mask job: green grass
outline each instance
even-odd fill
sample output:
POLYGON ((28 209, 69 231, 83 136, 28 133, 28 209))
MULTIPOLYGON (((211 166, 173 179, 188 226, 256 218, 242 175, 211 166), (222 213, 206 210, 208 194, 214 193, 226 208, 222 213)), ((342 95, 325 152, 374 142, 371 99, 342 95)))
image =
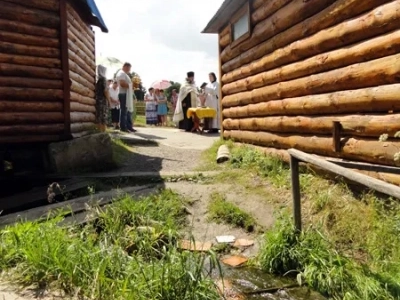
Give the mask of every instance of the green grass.
POLYGON ((180 237, 179 231, 185 226, 184 200, 171 191, 164 191, 158 194, 141 199, 133 199, 127 196, 106 209, 92 208, 90 213, 97 219, 82 228, 64 228, 57 225, 59 218, 42 223, 21 223, 1 231, 0 248, 0 268, 7 273, 11 280, 28 285, 34 284, 55 289, 61 289, 71 294, 79 291, 80 295, 95 299, 218 299, 218 295, 211 279, 204 276, 203 265, 206 257, 177 250, 177 241, 180 237))
POLYGON ((222 195, 216 193, 211 195, 211 200, 208 207, 209 220, 214 221, 218 223, 224 223, 245 229, 246 231, 250 232, 254 231, 256 224, 255 220, 249 213, 245 212, 235 205, 227 201, 222 195))
MULTIPOLYGON (((328 180, 303 167, 301 171, 300 179, 302 195, 302 206, 303 222, 307 232, 299 238, 296 237, 291 226, 291 221, 279 222, 275 225, 274 230, 265 237, 266 241, 259 257, 259 263, 265 271, 275 273, 300 272, 310 286, 337 299, 400 299, 398 282, 400 282, 400 207, 399 201, 391 201, 371 192, 356 193, 342 181, 328 180)), ((290 169, 288 164, 265 154, 250 146, 237 146, 229 142, 231 153, 231 160, 223 165, 222 173, 215 178, 221 182, 240 184, 253 193, 261 194, 269 203, 274 205, 276 210, 291 208, 292 204, 290 188, 290 169)), ((219 141, 215 146, 203 155, 208 164, 216 166, 214 159, 217 149, 223 142, 219 141)))
MULTIPOLYGON (((297 275, 299 282, 305 281, 307 285, 327 296, 336 299, 347 299, 380 300, 399 299, 400 295, 399 256, 388 266, 382 264, 379 268, 375 269, 370 266, 357 264, 354 260, 344 255, 333 246, 321 232, 314 227, 307 227, 300 235, 296 234, 289 217, 285 216, 277 222, 274 230, 266 233, 264 244, 258 258, 259 263, 262 269, 271 273, 283 274, 289 272, 297 275)), ((398 241, 396 247, 399 246, 398 241)))
POLYGON ((113 160, 114 162, 117 166, 121 166, 126 160, 127 156, 132 155, 133 152, 131 147, 125 143, 120 139, 113 138, 112 141, 113 160))

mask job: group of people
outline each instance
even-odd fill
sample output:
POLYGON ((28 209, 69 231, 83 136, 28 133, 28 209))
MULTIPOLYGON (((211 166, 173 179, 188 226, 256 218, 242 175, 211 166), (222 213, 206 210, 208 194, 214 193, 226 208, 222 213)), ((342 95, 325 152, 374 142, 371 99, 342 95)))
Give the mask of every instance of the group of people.
POLYGON ((154 125, 167 126, 168 120, 167 121, 168 109, 168 101, 163 89, 155 89, 151 87, 148 91, 144 98, 146 105, 145 110, 146 108, 145 116, 146 114, 146 125, 154 125))
POLYGON ((98 75, 98 79, 96 83, 96 122, 99 130, 103 132, 106 131, 109 116, 109 112, 111 112, 111 121, 115 128, 115 129, 119 129, 124 132, 137 132, 133 127, 134 98, 134 94, 131 80, 128 75, 131 69, 131 63, 125 63, 120 71, 118 72, 114 81, 107 81, 106 76, 106 67, 99 65, 97 69, 98 75))
POLYGON ((209 77, 210 84, 203 83, 199 92, 195 82, 195 72, 188 72, 185 82, 181 87, 178 95, 176 99, 173 121, 179 124, 179 128, 189 132, 191 131, 194 125, 192 118, 187 118, 187 113, 190 108, 195 108, 201 106, 206 106, 215 109, 216 113, 216 117, 209 119, 205 126, 208 131, 214 133, 218 132, 220 128, 220 121, 219 117, 220 113, 219 96, 220 87, 215 74, 210 72, 209 77))
MULTIPOLYGON (((128 75, 131 70, 131 63, 125 63, 120 71, 118 72, 114 81, 107 81, 106 76, 107 69, 101 65, 98 66, 98 79, 96 83, 96 120, 99 130, 103 132, 106 131, 109 116, 111 111, 111 121, 115 129, 119 129, 124 132, 133 132, 137 131, 133 128, 134 96, 131 79, 128 75)), ((209 74, 210 83, 204 83, 199 90, 194 81, 195 76, 194 72, 188 72, 185 82, 180 88, 179 93, 174 88, 170 99, 174 113, 173 120, 180 129, 190 132, 194 125, 193 120, 187 117, 187 113, 190 108, 205 106, 215 109, 216 113, 216 117, 209 119, 205 125, 206 129, 210 132, 218 132, 220 128, 219 111, 219 84, 214 73, 209 74)), ((168 121, 167 117, 168 113, 168 100, 163 89, 158 89, 150 88, 144 98, 146 106, 146 123, 149 125, 156 125, 166 126, 168 121)))

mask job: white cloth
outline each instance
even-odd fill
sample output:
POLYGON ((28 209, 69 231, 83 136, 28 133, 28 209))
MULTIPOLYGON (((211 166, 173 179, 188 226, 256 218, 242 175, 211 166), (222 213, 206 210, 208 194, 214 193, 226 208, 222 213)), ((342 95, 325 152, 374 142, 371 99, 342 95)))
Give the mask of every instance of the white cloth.
POLYGON ((103 78, 107 78, 106 77, 107 68, 106 67, 102 65, 98 65, 97 70, 98 76, 103 78))
MULTIPOLYGON (((117 88, 114 90, 111 86, 109 89, 110 98, 113 100, 118 100, 119 88, 117 88)), ((118 108, 119 108, 119 105, 113 102, 112 101, 110 107, 111 109, 118 108)))
POLYGON ((186 83, 182 85, 180 89, 178 98, 173 118, 173 122, 177 123, 183 120, 184 119, 184 115, 183 111, 182 102, 190 92, 191 98, 191 107, 197 107, 198 103, 198 92, 196 87, 194 83, 184 82, 186 83))
POLYGON ((217 112, 217 113, 216 117, 210 120, 210 125, 209 123, 210 128, 215 129, 220 129, 220 110, 219 99, 220 88, 219 83, 216 81, 212 83, 210 83, 205 87, 206 99, 205 103, 207 107, 214 108, 217 112))
POLYGON ((131 81, 128 75, 122 70, 121 70, 117 73, 116 78, 116 79, 119 85, 119 93, 124 94, 128 92, 128 90, 127 88, 123 88, 120 84, 120 81, 125 81, 128 85, 131 81))
POLYGON ((133 87, 132 83, 129 83, 129 88, 127 89, 126 98, 126 103, 127 111, 131 113, 133 113, 134 110, 133 105, 133 87))

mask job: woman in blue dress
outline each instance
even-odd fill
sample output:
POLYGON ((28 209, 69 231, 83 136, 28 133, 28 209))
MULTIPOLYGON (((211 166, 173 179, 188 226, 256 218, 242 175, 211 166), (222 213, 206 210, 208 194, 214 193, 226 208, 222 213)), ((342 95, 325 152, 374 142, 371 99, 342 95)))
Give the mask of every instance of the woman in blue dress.
POLYGON ((162 126, 167 126, 167 118, 168 110, 167 103, 167 99, 165 95, 163 90, 158 90, 157 88, 156 93, 156 97, 158 106, 157 109, 157 113, 159 117, 160 115, 161 125, 162 126))

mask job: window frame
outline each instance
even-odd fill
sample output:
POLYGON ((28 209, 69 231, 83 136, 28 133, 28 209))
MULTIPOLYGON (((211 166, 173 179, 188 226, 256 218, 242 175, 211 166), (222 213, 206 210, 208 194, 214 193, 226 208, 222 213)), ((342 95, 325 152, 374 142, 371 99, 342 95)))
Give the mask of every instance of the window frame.
POLYGON ((251 8, 250 1, 249 1, 235 13, 231 19, 229 24, 230 26, 230 44, 232 48, 233 48, 240 44, 244 41, 250 38, 252 33, 251 22, 251 8), (248 31, 237 39, 235 41, 234 38, 234 27, 235 23, 241 19, 242 17, 246 15, 247 13, 248 21, 248 31))

